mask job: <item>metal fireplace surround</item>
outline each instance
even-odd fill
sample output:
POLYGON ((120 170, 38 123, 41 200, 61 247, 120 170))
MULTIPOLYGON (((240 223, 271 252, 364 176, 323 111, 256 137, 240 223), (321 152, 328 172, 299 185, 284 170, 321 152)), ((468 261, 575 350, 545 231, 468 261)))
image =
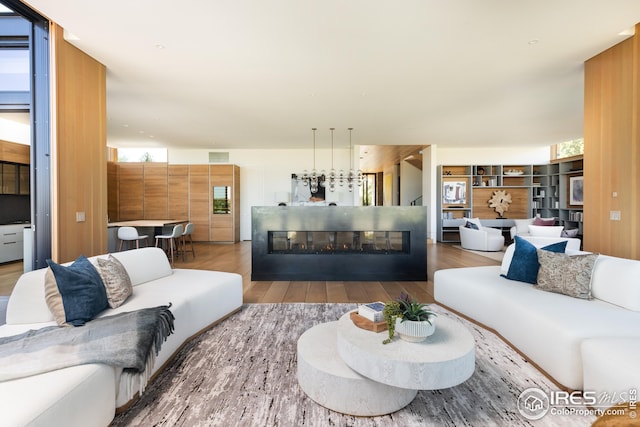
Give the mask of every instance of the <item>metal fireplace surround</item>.
POLYGON ((347 206, 266 206, 252 208, 252 281, 296 281, 307 280, 344 281, 427 281, 426 250, 426 240, 427 208, 419 206, 370 207, 347 206))

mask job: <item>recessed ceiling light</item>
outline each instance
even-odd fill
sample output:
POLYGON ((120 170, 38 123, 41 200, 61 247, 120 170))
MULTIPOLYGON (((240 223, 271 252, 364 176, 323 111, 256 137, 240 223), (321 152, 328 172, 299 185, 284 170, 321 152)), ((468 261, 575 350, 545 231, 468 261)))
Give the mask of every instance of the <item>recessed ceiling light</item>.
POLYGON ((534 45, 539 43, 539 39, 532 39, 528 41, 529 46, 530 45, 534 45))
POLYGON ((155 47, 157 49, 161 49, 159 50, 165 49, 165 45, 160 44, 156 44, 155 47))

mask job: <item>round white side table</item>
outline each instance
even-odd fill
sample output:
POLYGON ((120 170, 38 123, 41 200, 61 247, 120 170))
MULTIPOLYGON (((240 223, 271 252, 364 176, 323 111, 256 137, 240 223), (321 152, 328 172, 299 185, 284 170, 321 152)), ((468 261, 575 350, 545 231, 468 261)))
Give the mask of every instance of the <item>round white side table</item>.
MULTIPOLYGON (((337 346, 337 331, 338 321, 316 325, 305 332, 300 337, 297 344, 297 374, 300 387, 315 402, 329 409, 346 414, 358 416, 374 416, 392 413, 408 405, 416 396, 417 390, 393 387, 367 378, 350 369, 339 356, 337 346)), ((373 340, 377 340, 377 335, 371 332, 363 331, 370 333, 373 340)))

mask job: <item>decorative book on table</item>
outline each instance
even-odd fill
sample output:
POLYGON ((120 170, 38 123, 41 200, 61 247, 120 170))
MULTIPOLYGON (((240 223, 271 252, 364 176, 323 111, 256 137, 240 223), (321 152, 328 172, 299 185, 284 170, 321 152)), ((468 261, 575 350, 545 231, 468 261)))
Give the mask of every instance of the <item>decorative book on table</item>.
POLYGON ((385 304, 379 301, 371 303, 359 305, 358 310, 359 315, 368 319, 374 322, 379 322, 384 320, 383 312, 385 304))

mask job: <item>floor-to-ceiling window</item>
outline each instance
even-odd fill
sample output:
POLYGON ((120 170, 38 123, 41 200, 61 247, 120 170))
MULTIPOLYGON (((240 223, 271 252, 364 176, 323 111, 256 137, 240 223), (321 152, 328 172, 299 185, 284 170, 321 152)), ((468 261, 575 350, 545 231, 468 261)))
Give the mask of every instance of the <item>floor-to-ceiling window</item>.
POLYGON ((11 121, 12 114, 28 114, 30 127, 29 144, 31 148, 30 187, 31 220, 33 233, 33 251, 31 259, 24 259, 29 268, 46 267, 46 259, 51 258, 50 187, 50 134, 49 130, 50 104, 49 59, 49 24, 47 20, 17 0, 0 0, 0 112, 5 120, 11 121))

